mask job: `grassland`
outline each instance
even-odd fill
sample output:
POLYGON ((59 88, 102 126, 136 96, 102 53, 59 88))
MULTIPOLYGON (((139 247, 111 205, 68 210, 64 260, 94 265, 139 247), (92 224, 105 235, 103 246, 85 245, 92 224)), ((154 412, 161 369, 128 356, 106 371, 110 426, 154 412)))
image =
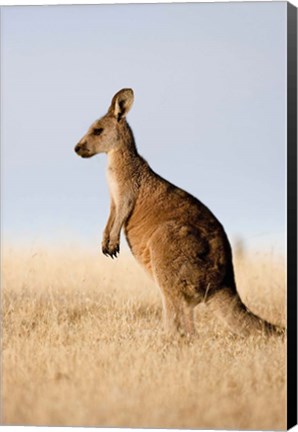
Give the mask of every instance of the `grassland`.
MULTIPOLYGON (((197 338, 191 342, 170 339, 163 333, 161 303, 158 290, 128 254, 122 253, 119 259, 113 261, 94 252, 72 248, 61 249, 6 247, 3 252, 2 269, 2 425, 19 425, 115 426, 165 428, 286 429, 285 337, 253 335, 244 340, 229 333, 214 317, 205 305, 200 305, 196 311, 197 338)), ((278 325, 285 322, 285 278, 283 261, 271 255, 255 254, 235 259, 236 277, 241 295, 250 309, 278 325)))

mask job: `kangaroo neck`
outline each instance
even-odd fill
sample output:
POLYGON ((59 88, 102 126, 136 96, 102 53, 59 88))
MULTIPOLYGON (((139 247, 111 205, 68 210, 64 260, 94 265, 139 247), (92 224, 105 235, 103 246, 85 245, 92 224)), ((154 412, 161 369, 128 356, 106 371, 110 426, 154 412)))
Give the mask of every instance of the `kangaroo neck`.
POLYGON ((127 123, 124 124, 119 133, 120 137, 120 141, 119 146, 107 153, 108 159, 108 169, 113 172, 120 172, 125 175, 132 175, 135 177, 141 169, 144 162, 142 158, 138 153, 135 143, 133 135, 131 130, 127 123))
POLYGON ((136 149, 134 149, 128 148, 123 146, 116 149, 110 151, 107 156, 108 156, 108 164, 109 168, 113 168, 114 169, 118 167, 124 170, 126 166, 128 169, 131 165, 132 168, 140 157, 136 149))

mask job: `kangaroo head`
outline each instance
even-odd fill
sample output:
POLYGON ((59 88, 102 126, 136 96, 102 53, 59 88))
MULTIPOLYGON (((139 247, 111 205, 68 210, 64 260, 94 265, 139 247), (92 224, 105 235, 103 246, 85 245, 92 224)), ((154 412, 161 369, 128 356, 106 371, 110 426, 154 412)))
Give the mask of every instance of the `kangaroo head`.
POLYGON ((121 138, 122 134, 121 132, 126 126, 126 116, 133 103, 134 98, 133 89, 122 89, 114 95, 109 109, 106 115, 93 123, 90 127, 87 132, 75 147, 75 152, 82 157, 85 158, 91 157, 99 153, 107 153, 121 146, 122 142, 121 138))

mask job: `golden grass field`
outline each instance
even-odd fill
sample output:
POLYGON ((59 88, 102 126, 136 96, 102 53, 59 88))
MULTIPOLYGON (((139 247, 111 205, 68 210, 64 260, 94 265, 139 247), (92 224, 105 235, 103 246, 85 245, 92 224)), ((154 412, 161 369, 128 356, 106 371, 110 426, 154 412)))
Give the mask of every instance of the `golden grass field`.
MULTIPOLYGON (((286 429, 285 335, 269 336, 255 335, 242 339, 229 333, 202 303, 196 310, 197 338, 193 341, 171 339, 162 331, 162 312, 159 291, 129 254, 122 252, 117 260, 113 261, 101 255, 99 251, 82 250, 77 247, 60 249, 41 247, 4 247, 2 257, 2 354, 2 425, 112 426, 121 427, 232 429, 286 429)), ((255 254, 235 259, 236 278, 241 296, 250 309, 277 324, 285 324, 285 272, 283 260, 271 254, 255 254)))

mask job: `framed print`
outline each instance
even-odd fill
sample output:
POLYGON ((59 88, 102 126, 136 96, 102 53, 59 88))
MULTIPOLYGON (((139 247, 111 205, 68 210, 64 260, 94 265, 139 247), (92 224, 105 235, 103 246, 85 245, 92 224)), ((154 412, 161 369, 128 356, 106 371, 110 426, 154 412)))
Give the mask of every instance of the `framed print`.
POLYGON ((297 424, 297 9, 288 2, 231 2, 222 3, 182 3, 1 7, 1 209, 2 425, 237 430, 285 430, 297 424))

